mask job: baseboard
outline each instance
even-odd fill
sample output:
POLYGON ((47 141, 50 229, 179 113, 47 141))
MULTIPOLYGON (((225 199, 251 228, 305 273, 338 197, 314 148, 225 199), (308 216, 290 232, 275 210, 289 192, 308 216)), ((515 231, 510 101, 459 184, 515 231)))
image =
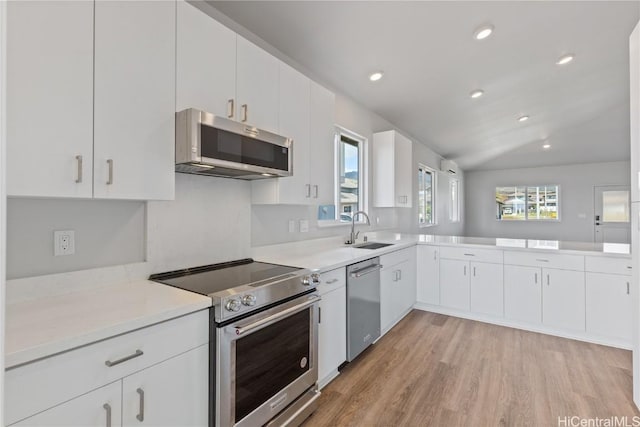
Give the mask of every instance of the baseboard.
POLYGON ((497 318, 492 316, 468 312, 420 302, 416 302, 414 308, 420 310, 462 318, 518 329, 576 340, 623 349, 628 350, 632 350, 632 343, 617 339, 597 336, 586 333, 565 331, 540 325, 534 325, 502 318, 497 318))

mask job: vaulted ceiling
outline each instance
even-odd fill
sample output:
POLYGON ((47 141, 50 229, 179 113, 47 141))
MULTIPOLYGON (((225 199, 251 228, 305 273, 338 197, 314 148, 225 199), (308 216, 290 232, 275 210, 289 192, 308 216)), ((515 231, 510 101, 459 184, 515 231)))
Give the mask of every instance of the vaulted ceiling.
POLYGON ((209 1, 221 12, 317 75, 321 79, 380 115, 447 158, 455 160, 464 169, 493 169, 622 160, 629 158, 629 83, 628 38, 640 16, 640 1, 527 1, 209 1), (476 29, 489 22, 496 28, 488 39, 477 41, 473 36, 476 29), (558 58, 565 53, 575 53, 575 60, 564 66, 555 65, 558 58), (383 69, 384 76, 379 82, 369 82, 368 74, 383 69), (472 100, 468 94, 475 89, 484 89, 484 96, 472 100), (516 120, 523 115, 531 116, 525 123, 516 120), (552 146, 546 150, 541 147, 544 143, 552 146))

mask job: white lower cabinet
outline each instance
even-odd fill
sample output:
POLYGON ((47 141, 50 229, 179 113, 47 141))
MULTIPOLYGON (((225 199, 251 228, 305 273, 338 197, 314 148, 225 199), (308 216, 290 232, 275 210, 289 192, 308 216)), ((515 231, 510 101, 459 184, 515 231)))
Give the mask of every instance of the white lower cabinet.
POLYGON ((504 291, 503 284, 503 269, 501 264, 494 264, 478 262, 471 262, 470 265, 471 274, 470 279, 470 310, 475 313, 486 314, 499 317, 503 316, 504 312, 503 295, 504 291))
POLYGON ((408 313, 416 302, 416 279, 415 275, 416 263, 416 248, 409 248, 381 256, 380 262, 383 266, 380 276, 381 320, 381 333, 384 334, 408 313))
POLYGON ((469 268, 469 262, 465 261, 449 259, 440 259, 440 301, 442 306, 462 310, 469 310, 470 306, 470 293, 469 268))
POLYGON ((322 299, 319 304, 318 353, 318 382, 321 387, 325 385, 337 374, 337 369, 346 359, 346 345, 347 339, 346 322, 346 270, 345 267, 321 274, 321 283, 318 288, 322 299))
POLYGON ((541 269, 536 267, 504 265, 504 318, 534 324, 542 324, 542 302, 541 269))
POLYGON ((122 391, 122 381, 117 381, 52 408, 11 425, 23 427, 47 427, 51 426, 68 427, 102 427, 107 426, 116 427, 122 425, 121 409, 122 391))
POLYGON ((542 293, 542 321, 544 325, 559 328, 564 330, 581 331, 585 331, 585 272, 554 269, 542 269, 543 276, 542 293))
POLYGON ((586 277, 586 331, 595 335, 623 340, 627 342, 632 342, 632 334, 633 324, 632 317, 631 276, 587 272, 586 277))
POLYGON ((419 245, 417 249, 417 301, 429 304, 440 305, 440 290, 439 267, 439 248, 436 246, 419 245))

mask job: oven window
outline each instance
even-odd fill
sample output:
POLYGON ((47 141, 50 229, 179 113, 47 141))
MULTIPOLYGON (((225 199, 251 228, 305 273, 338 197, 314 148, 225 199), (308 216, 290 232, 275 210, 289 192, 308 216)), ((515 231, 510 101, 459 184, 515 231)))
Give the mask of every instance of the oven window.
POLYGON ((247 164, 285 171, 288 171, 288 166, 289 148, 266 142, 247 136, 240 135, 201 124, 201 155, 205 157, 238 163, 247 164))
POLYGON ((308 309, 286 318, 236 341, 236 390, 235 423, 239 421, 259 406, 267 401, 300 376, 309 370, 310 358, 310 314, 312 310, 308 309))

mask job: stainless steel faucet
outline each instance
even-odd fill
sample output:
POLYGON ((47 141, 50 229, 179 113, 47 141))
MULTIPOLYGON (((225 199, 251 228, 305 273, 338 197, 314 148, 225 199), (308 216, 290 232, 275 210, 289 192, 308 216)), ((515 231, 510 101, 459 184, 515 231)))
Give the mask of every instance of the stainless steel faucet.
POLYGON ((354 244, 359 234, 359 231, 355 233, 355 223, 356 217, 360 214, 364 215, 366 219, 367 225, 371 225, 370 220, 366 212, 362 211, 356 211, 352 216, 352 223, 350 235, 349 240, 346 241, 345 244, 354 244))

